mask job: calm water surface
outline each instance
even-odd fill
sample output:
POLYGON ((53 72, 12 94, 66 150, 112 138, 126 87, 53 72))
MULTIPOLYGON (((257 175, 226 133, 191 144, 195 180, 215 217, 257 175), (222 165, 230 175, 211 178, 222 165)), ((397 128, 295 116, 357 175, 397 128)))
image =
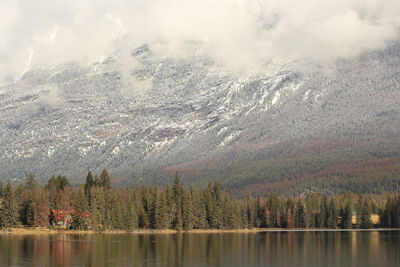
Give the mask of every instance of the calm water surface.
POLYGON ((371 232, 278 232, 206 234, 202 233, 188 234, 67 234, 41 235, 16 235, 0 234, 0 266, 91 266, 95 267, 108 266, 208 266, 305 266, 309 267, 318 266, 358 266, 362 267, 371 266, 400 266, 400 231, 375 231, 371 232))

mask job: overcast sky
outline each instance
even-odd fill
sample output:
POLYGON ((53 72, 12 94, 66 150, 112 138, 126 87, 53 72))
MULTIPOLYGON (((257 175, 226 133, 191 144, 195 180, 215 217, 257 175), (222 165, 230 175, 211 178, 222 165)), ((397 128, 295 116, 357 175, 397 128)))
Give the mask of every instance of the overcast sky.
POLYGON ((0 72, 3 77, 8 75, 14 79, 31 68, 51 67, 67 62, 75 62, 86 65, 113 53, 118 49, 132 49, 139 44, 148 43, 161 57, 166 55, 184 57, 192 53, 193 43, 201 43, 205 53, 222 65, 231 68, 244 69, 256 67, 269 60, 291 60, 325 62, 331 62, 339 58, 353 57, 363 52, 381 48, 399 38, 400 20, 400 0, 395 0, 0 0, 0 72))

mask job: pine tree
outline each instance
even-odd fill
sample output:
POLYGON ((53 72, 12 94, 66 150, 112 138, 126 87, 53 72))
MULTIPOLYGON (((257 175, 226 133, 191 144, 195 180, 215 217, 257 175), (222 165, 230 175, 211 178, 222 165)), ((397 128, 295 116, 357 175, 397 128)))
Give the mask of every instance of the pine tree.
POLYGON ((73 200, 73 205, 74 209, 77 213, 73 218, 73 222, 72 228, 75 229, 82 230, 86 230, 88 227, 88 221, 91 217, 89 211, 89 207, 88 202, 85 196, 84 185, 80 185, 78 191, 73 194, 74 195, 73 200), (84 214, 88 214, 90 216, 89 218, 85 217, 81 216, 84 214))
POLYGON ((328 201, 326 196, 323 196, 322 199, 320 206, 319 215, 319 221, 318 219, 319 224, 318 227, 323 228, 327 228, 327 224, 329 215, 328 205, 328 201))
POLYGON ((25 187, 27 190, 34 191, 34 190, 37 186, 37 184, 35 176, 31 173, 29 173, 26 178, 25 185, 25 187))
POLYGON ((106 190, 110 190, 112 185, 111 184, 111 180, 109 175, 106 169, 103 169, 102 173, 100 175, 100 186, 104 187, 106 190))
POLYGON ((336 200, 333 198, 331 198, 329 202, 327 215, 328 213, 327 222, 327 227, 333 229, 337 228, 337 225, 338 213, 336 200))
POLYGON ((320 216, 321 212, 320 207, 321 206, 319 194, 315 193, 310 193, 308 194, 307 194, 305 199, 306 213, 306 219, 307 217, 308 221, 306 224, 310 227, 320 227, 320 216))
POLYGON ((360 198, 360 201, 359 206, 360 204, 359 211, 359 215, 358 213, 359 219, 359 227, 363 229, 368 229, 372 227, 371 214, 371 205, 369 200, 367 199, 360 198))
POLYGON ((185 192, 184 195, 182 204, 183 214, 183 227, 185 230, 189 230, 193 229, 193 219, 194 221, 193 214, 193 203, 191 194, 189 192, 185 192))
POLYGON ((179 175, 178 177, 178 172, 176 172, 173 183, 172 192, 174 201, 173 212, 173 221, 172 221, 174 229, 181 230, 183 229, 183 223, 182 204, 183 192, 183 188, 180 182, 179 175))
POLYGON ((275 195, 273 195, 268 198, 267 203, 267 208, 266 212, 267 218, 267 227, 276 227, 278 228, 282 226, 280 224, 281 220, 281 210, 282 212, 281 205, 281 200, 275 195))
POLYGON ((4 195, 4 186, 2 181, 0 181, 0 197, 1 199, 4 195))
POLYGON ((92 215, 92 228, 96 230, 100 230, 107 229, 108 225, 107 224, 106 218, 107 208, 105 192, 104 192, 103 188, 99 187, 95 187, 91 189, 90 194, 89 194, 91 198, 89 202, 90 202, 90 211, 92 215))
POLYGON ((91 171, 89 171, 87 176, 85 185, 84 187, 85 195, 87 199, 89 204, 91 204, 90 203, 91 195, 90 197, 91 190, 95 185, 95 181, 93 175, 91 171))
POLYGON ((247 194, 246 197, 245 202, 246 200, 246 208, 247 224, 246 228, 252 229, 255 225, 256 216, 256 212, 255 207, 254 200, 250 194, 247 194))
POLYGON ((213 186, 213 192, 214 210, 215 208, 214 214, 215 218, 214 216, 213 222, 214 228, 219 229, 223 228, 223 219, 222 200, 222 192, 221 185, 219 182, 215 182, 213 186))
POLYGON ((340 214, 341 220, 340 227, 343 229, 350 229, 353 227, 352 224, 352 215, 353 211, 352 210, 352 206, 350 202, 346 202, 344 207, 342 207, 340 214))
POLYGON ((194 215, 193 227, 196 229, 205 229, 209 228, 209 225, 207 220, 207 216, 206 203, 203 194, 198 191, 191 188, 190 191, 192 196, 193 202, 193 217, 194 215))
POLYGON ((305 206, 302 200, 300 198, 296 203, 296 207, 295 222, 295 226, 299 228, 303 228, 307 227, 307 220, 306 216, 305 206))
POLYGON ((225 195, 224 200, 224 208, 225 206, 224 213, 224 228, 229 229, 240 229, 241 227, 241 211, 239 203, 233 199, 225 195))
POLYGON ((0 199, 0 227, 3 228, 10 228, 14 226, 18 223, 18 209, 16 200, 12 187, 10 183, 8 183, 5 189, 3 194, 3 198, 0 199))
MULTIPOLYGON (((108 194, 107 208, 107 212, 105 213, 106 221, 106 225, 108 228, 115 229, 124 229, 127 227, 124 223, 124 208, 121 199, 116 191, 113 191, 108 194)), ((107 194, 105 190, 103 194, 107 194)))
POLYGON ((37 186, 36 180, 34 175, 32 174, 28 174, 26 179, 24 185, 22 186, 18 189, 21 195, 21 204, 20 219, 23 224, 29 226, 34 226, 35 224, 35 216, 37 213, 35 209, 35 198, 37 186))
POLYGON ((155 228, 158 229, 168 229, 170 226, 169 216, 167 206, 167 202, 165 192, 158 192, 158 190, 156 194, 155 209, 155 228))
POLYGON ((295 225, 295 202, 290 198, 286 201, 283 214, 281 221, 282 222, 281 225, 282 227, 293 228, 295 225))
POLYGON ((134 198, 132 198, 131 203, 129 208, 128 219, 128 229, 132 230, 136 230, 138 227, 138 218, 136 210, 136 206, 134 198))

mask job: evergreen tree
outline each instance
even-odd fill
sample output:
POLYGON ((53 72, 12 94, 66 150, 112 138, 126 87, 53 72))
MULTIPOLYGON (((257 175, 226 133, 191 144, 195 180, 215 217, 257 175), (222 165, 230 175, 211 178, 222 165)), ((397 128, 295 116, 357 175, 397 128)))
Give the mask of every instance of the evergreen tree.
POLYGON ((255 224, 256 218, 256 213, 255 204, 254 200, 250 194, 247 194, 246 197, 245 201, 246 209, 246 217, 247 224, 246 228, 250 229, 254 227, 256 223, 255 224))
POLYGON ((224 216, 224 228, 229 229, 240 229, 242 225, 241 222, 241 211, 239 203, 233 199, 228 196, 225 196, 224 204, 225 208, 224 211, 225 211, 224 216))
POLYGON ((8 183, 4 191, 3 196, 0 200, 0 227, 3 228, 10 228, 18 224, 18 209, 17 204, 14 193, 12 187, 10 183, 8 183))
POLYGON ((343 229, 350 229, 353 227, 352 224, 352 215, 353 211, 352 210, 352 206, 350 202, 346 202, 344 207, 342 207, 340 214, 341 220, 340 227, 343 229))
POLYGON ((4 186, 2 181, 0 181, 0 197, 1 199, 4 195, 4 186))
POLYGON ((221 185, 219 182, 215 182, 213 186, 213 194, 214 209, 215 209, 214 213, 213 224, 216 229, 220 229, 223 228, 223 222, 222 197, 222 192, 221 185))
POLYGON ((267 215, 267 227, 273 227, 277 228, 281 227, 280 222, 281 224, 281 210, 282 212, 281 206, 281 202, 279 198, 275 195, 271 195, 273 196, 268 197, 267 204, 266 217, 267 215))
MULTIPOLYGON (((124 215, 125 213, 123 205, 121 199, 116 191, 113 191, 108 194, 107 208, 107 213, 106 211, 105 216, 107 221, 106 226, 111 229, 125 229, 126 225, 124 219, 124 215)), ((107 194, 107 193, 104 188, 103 192, 106 196, 107 194)))
POLYGON ((337 203, 335 198, 331 198, 329 202, 327 216, 327 223, 326 223, 328 228, 333 229, 337 228, 338 211, 337 207, 337 203))
POLYGON ((205 229, 209 228, 209 223, 208 225, 207 217, 206 202, 202 193, 191 188, 190 191, 192 196, 194 209, 193 207, 193 216, 194 218, 193 223, 193 227, 196 229, 205 229))
POLYGON ((179 175, 178 177, 178 172, 176 172, 173 183, 172 192, 174 201, 173 208, 173 220, 172 222, 174 229, 181 230, 183 229, 183 221, 182 206, 183 192, 183 188, 180 182, 179 175))
POLYGON ((109 175, 106 169, 103 169, 102 173, 100 175, 100 186, 104 187, 106 190, 110 190, 111 188, 111 180, 109 175))
POLYGON ((328 200, 326 196, 323 196, 322 199, 320 206, 319 213, 319 218, 318 223, 319 223, 318 227, 323 228, 327 228, 328 226, 329 209, 328 206, 328 200))
POLYGON ((73 207, 76 212, 76 214, 74 217, 72 228, 75 229, 81 230, 85 230, 89 227, 87 219, 89 218, 83 217, 83 214, 86 214, 91 218, 89 211, 89 206, 86 198, 85 195, 84 185, 80 185, 78 191, 73 194, 74 195, 73 200, 73 207))
POLYGON ((90 205, 90 201, 91 197, 90 194, 92 189, 95 185, 95 181, 93 175, 91 171, 89 171, 87 176, 85 185, 84 187, 85 195, 90 205))
POLYGON ((357 220, 359 221, 359 227, 363 229, 368 229, 372 227, 371 214, 371 207, 370 202, 368 199, 364 198, 360 198, 359 209, 358 208, 359 212, 357 215, 358 216, 357 220))
POLYGON ((259 228, 262 227, 266 227, 265 224, 265 209, 262 207, 261 200, 259 197, 256 199, 255 206, 255 227, 259 228))
POLYGON ((305 206, 302 200, 300 198, 296 203, 296 207, 295 222, 295 226, 299 228, 303 228, 307 227, 307 220, 306 215, 305 206))
POLYGON ((191 196, 190 192, 184 192, 183 200, 182 204, 183 222, 183 226, 184 230, 189 230, 193 229, 194 222, 193 213, 193 205, 192 194, 191 196))
POLYGON ((311 193, 307 194, 305 199, 306 213, 306 219, 307 217, 308 221, 306 224, 310 227, 320 227, 321 224, 320 219, 321 210, 320 209, 321 204, 320 202, 320 198, 319 194, 315 193, 311 193))
POLYGON ((27 190, 34 191, 34 190, 37 186, 37 184, 35 176, 31 173, 29 173, 26 178, 25 185, 25 187, 27 190))
POLYGON ((89 204, 90 202, 90 211, 92 215, 91 220, 92 218, 92 228, 96 230, 103 230, 108 228, 106 217, 107 209, 105 192, 104 192, 103 188, 99 187, 95 187, 91 189, 89 194, 91 198, 90 199, 89 204))
POLYGON ((138 227, 138 218, 136 210, 136 205, 134 199, 135 198, 132 198, 129 210, 128 216, 128 229, 132 230, 136 230, 138 227))
POLYGON ((155 216, 155 228, 158 229, 168 229, 170 226, 169 216, 168 211, 167 202, 165 193, 162 192, 158 193, 158 191, 156 195, 155 216))

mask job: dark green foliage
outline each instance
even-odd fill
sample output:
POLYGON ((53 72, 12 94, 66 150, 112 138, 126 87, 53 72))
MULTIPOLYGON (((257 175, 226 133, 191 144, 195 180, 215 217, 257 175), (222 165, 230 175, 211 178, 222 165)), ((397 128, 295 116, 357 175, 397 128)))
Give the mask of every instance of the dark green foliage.
POLYGON ((99 185, 103 187, 107 190, 110 190, 111 188, 111 180, 109 175, 106 169, 104 169, 100 175, 100 178, 99 185))
POLYGON ((138 218, 137 214, 135 201, 134 198, 132 198, 131 203, 129 209, 127 221, 127 225, 129 230, 134 230, 138 229, 138 218))
POLYGON ((169 229, 170 227, 169 213, 166 196, 165 192, 159 192, 157 189, 156 193, 155 206, 155 219, 154 228, 159 229, 169 229))
POLYGON ((105 223, 106 228, 111 229, 125 229, 127 228, 127 224, 124 217, 124 214, 126 214, 126 210, 124 208, 122 201, 120 197, 116 191, 113 191, 108 194, 107 209, 105 214, 106 220, 106 225, 105 223))
POLYGON ((341 228, 344 229, 350 229, 353 227, 352 224, 352 206, 350 202, 346 202, 344 206, 341 208, 340 215, 341 220, 340 225, 341 228))
POLYGON ((338 216, 337 203, 335 198, 331 198, 328 205, 327 214, 326 227, 332 229, 333 229, 337 228, 338 220, 338 216))
POLYGON ((107 212, 108 212, 107 208, 108 206, 106 200, 106 195, 102 187, 96 187, 91 189, 90 194, 90 211, 92 215, 92 228, 96 230, 102 230, 107 229, 109 225, 108 226, 109 221, 105 219, 107 219, 107 212))
POLYGON ((307 227, 307 221, 305 208, 304 203, 300 198, 296 203, 296 208, 295 223, 295 227, 299 228, 303 228, 307 227))
POLYGON ((17 202, 11 184, 7 183, 6 187, 2 193, 2 197, 0 199, 0 228, 9 228, 15 226, 18 222, 18 211, 17 202))
POLYGON ((178 230, 207 229, 273 228, 326 228, 333 229, 338 227, 346 229, 357 228, 371 228, 375 226, 392 227, 400 227, 400 195, 388 195, 386 200, 379 199, 375 201, 371 196, 346 194, 333 196, 310 193, 295 198, 279 196, 275 194, 255 198, 248 193, 243 200, 223 191, 219 182, 210 183, 204 188, 184 188, 177 174, 172 185, 160 189, 156 187, 143 187, 132 189, 113 189, 105 169, 98 179, 89 171, 85 184, 73 190, 65 176, 51 177, 46 186, 37 185, 34 175, 28 175, 25 183, 18 185, 14 191, 10 184, 0 186, 0 227, 12 227, 19 223, 26 226, 49 226, 50 209, 71 212, 72 221, 69 225, 74 229, 112 230, 117 229, 133 230, 138 229, 174 229, 178 230))
POLYGON ((189 230, 193 229, 194 222, 193 213, 193 203, 192 196, 190 192, 184 192, 183 198, 182 201, 182 206, 183 222, 183 226, 184 230, 189 230))
POLYGON ((90 200, 90 194, 92 187, 96 186, 95 185, 95 181, 92 173, 89 171, 87 176, 85 186, 84 185, 85 195, 89 202, 90 200))
POLYGON ((386 227, 399 228, 400 226, 400 195, 389 195, 386 200, 386 204, 383 213, 383 226, 386 227))
POLYGON ((357 205, 357 226, 360 228, 364 229, 368 229, 372 227, 371 215, 372 211, 371 206, 371 200, 367 198, 360 196, 357 205))

